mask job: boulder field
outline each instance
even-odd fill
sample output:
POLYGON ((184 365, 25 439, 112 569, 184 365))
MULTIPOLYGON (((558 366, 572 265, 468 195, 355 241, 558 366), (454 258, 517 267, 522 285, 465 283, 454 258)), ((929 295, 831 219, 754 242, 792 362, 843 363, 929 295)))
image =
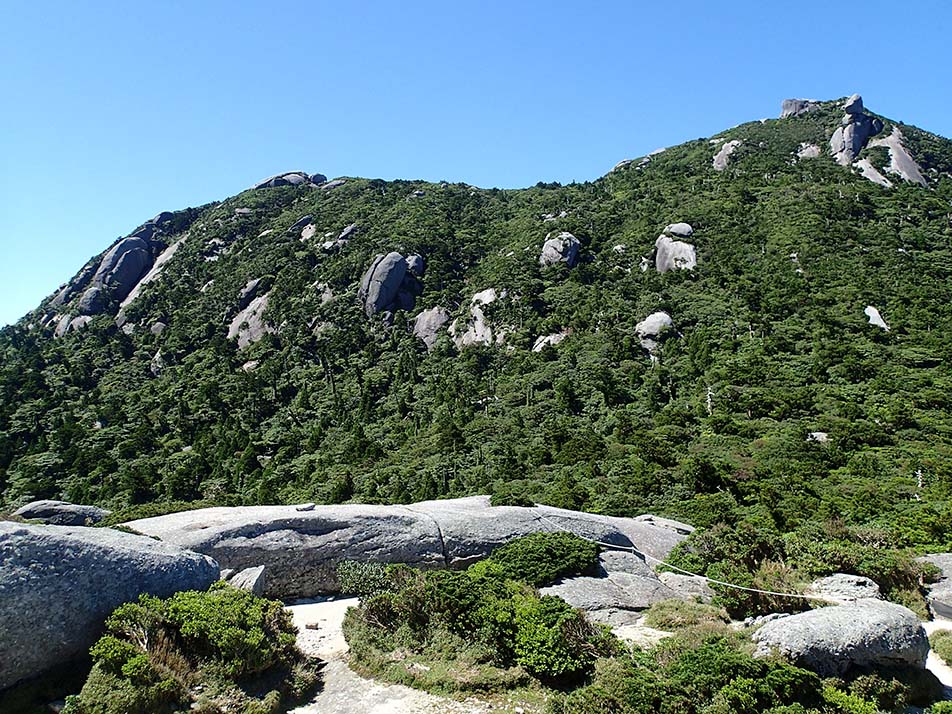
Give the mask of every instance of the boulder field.
MULTIPOLYGON (((635 548, 650 558, 663 559, 684 538, 691 527, 643 517, 639 519, 609 517, 548 507, 491 506, 487 495, 400 505, 257 506, 209 508, 132 521, 125 525, 173 545, 208 555, 225 568, 238 571, 265 565, 265 595, 284 599, 339 592, 335 566, 343 559, 407 564, 425 567, 463 567, 490 554, 495 548, 515 538, 535 532, 564 530, 608 544, 635 548)), ((657 582, 650 568, 641 567, 657 582)))

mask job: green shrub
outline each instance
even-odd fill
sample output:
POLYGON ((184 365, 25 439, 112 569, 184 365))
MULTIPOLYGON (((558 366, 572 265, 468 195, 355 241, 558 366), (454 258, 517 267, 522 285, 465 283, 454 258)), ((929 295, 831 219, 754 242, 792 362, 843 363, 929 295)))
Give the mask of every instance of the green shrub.
POLYGON ((393 591, 394 587, 389 569, 386 564, 372 562, 350 561, 342 561, 337 566, 336 571, 341 593, 363 598, 393 591))
POLYGON ((930 635, 929 639, 931 648, 939 658, 948 664, 952 663, 952 631, 948 630, 937 630, 930 635))
POLYGON ((281 702, 309 691, 317 680, 316 663, 303 657, 295 645, 295 630, 280 602, 261 598, 218 582, 206 592, 185 591, 164 600, 145 595, 116 609, 106 621, 107 633, 89 650, 95 664, 80 694, 69 701, 66 714, 164 714, 172 708, 192 705, 209 714, 232 711, 272 713, 281 702), (204 684, 200 699, 192 699, 196 681, 204 684), (246 683, 252 686, 247 692, 242 688, 246 683))
POLYGON ((952 701, 943 701, 941 702, 937 702, 931 706, 926 710, 927 714, 952 714, 952 701))
POLYGON ((596 566, 598 555, 598 546, 591 542, 569 533, 548 533, 540 532, 521 537, 509 542, 492 553, 490 560, 501 567, 506 577, 525 582, 535 587, 541 587, 552 583, 561 578, 588 572, 596 566))

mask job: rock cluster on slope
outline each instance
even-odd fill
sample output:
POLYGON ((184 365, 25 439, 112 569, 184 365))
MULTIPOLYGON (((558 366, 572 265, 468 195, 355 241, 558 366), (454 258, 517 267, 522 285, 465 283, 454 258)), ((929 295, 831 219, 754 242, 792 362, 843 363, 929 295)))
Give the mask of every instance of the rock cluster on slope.
POLYGON ((318 186, 326 184, 327 178, 322 174, 317 173, 313 174, 309 174, 299 171, 293 171, 285 173, 271 176, 255 184, 252 188, 256 190, 258 189, 269 188, 292 185, 313 185, 318 186))
POLYGON ((694 231, 690 225, 682 222, 668 225, 657 239, 655 245, 655 268, 660 273, 664 273, 674 270, 692 270, 697 265, 696 250, 693 245, 676 238, 686 238, 692 236, 694 231))
POLYGON ((505 297, 505 291, 499 292, 494 288, 488 288, 475 294, 470 301, 470 315, 468 321, 462 324, 459 319, 453 321, 448 330, 458 349, 473 345, 484 345, 501 344, 505 338, 505 331, 494 327, 485 314, 483 308, 495 302, 501 297, 505 297))
POLYGON ((714 170, 718 171, 722 171, 727 168, 730 156, 741 146, 742 142, 739 140, 730 140, 723 143, 718 151, 714 156, 712 162, 714 170))
POLYGON ((883 129, 883 122, 879 119, 865 114, 862 99, 859 94, 854 94, 844 102, 843 108, 845 113, 841 125, 835 131, 830 140, 830 153, 841 166, 848 166, 852 164, 869 140, 883 129))
POLYGON ((366 315, 370 318, 381 313, 386 319, 398 310, 410 311, 414 308, 416 299, 422 292, 422 285, 419 279, 423 275, 424 265, 423 258, 418 255, 404 256, 397 252, 391 252, 385 255, 377 255, 361 280, 358 297, 366 315))
POLYGON ((839 676, 853 667, 901 667, 924 668, 929 646, 927 636, 916 615, 907 608, 880 600, 868 599, 849 604, 826 607, 774 620, 763 625, 752 637, 758 646, 756 654, 761 657, 777 653, 823 676, 839 676))
POLYGON ((151 538, 103 528, 28 525, 0 521, 0 651, 0 690, 40 674, 52 667, 84 654, 100 634, 106 617, 119 605, 134 600, 143 592, 164 598, 185 589, 205 589, 218 578, 219 568, 212 559, 151 538))
POLYGON ((448 310, 440 306, 437 306, 421 312, 415 317, 413 328, 413 334, 424 342, 429 351, 435 346, 439 332, 449 321, 451 316, 448 310))
POLYGON ((784 99, 782 103, 782 111, 780 117, 781 119, 806 114, 815 111, 819 108, 819 104, 816 100, 792 98, 790 99, 784 99))
POLYGON ((261 506, 201 509, 134 521, 127 525, 138 531, 215 558, 225 568, 240 570, 265 565, 265 592, 272 597, 305 597, 339 590, 335 567, 342 560, 365 560, 433 567, 461 567, 480 559, 513 538, 535 532, 565 530, 611 544, 634 547, 654 558, 662 559, 687 536, 675 529, 630 519, 596 515, 543 506, 531 507, 490 506, 488 497, 480 496, 405 505, 309 505, 306 511, 293 506, 261 506))
POLYGON ((649 315, 643 320, 636 325, 635 330, 636 334, 639 339, 641 347, 647 351, 653 356, 657 354, 661 340, 665 333, 673 329, 673 322, 669 314, 663 311, 659 311, 649 315))

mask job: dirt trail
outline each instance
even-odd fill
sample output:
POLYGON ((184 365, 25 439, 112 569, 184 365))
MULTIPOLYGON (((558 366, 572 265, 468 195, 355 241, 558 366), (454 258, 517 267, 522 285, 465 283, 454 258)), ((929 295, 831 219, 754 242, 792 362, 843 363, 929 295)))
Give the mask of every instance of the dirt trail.
POLYGON ((359 602, 354 598, 326 598, 293 603, 285 608, 290 612, 299 631, 298 643, 302 650, 328 662, 323 671, 324 688, 311 703, 293 710, 292 714, 483 714, 506 711, 472 699, 461 701, 436 696, 404 686, 387 684, 360 677, 347 666, 347 645, 342 633, 341 627, 346 610, 359 602), (307 629, 308 624, 317 625, 317 629, 307 629))

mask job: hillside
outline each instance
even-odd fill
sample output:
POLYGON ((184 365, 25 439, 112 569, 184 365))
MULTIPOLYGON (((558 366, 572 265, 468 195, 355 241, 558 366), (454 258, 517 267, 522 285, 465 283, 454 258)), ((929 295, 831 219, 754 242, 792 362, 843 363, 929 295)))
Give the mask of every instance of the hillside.
POLYGON ((0 487, 6 508, 42 497, 112 507, 198 501, 204 504, 399 502, 490 492, 496 502, 533 502, 618 515, 654 512, 704 526, 743 515, 785 533, 817 521, 866 528, 895 545, 946 548, 950 545, 952 470, 952 141, 868 111, 854 98, 829 102, 785 101, 783 118, 748 123, 619 165, 599 180, 573 185, 541 184, 521 190, 482 189, 464 184, 283 174, 219 203, 160 214, 108 248, 34 311, 0 333, 0 487))

